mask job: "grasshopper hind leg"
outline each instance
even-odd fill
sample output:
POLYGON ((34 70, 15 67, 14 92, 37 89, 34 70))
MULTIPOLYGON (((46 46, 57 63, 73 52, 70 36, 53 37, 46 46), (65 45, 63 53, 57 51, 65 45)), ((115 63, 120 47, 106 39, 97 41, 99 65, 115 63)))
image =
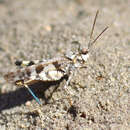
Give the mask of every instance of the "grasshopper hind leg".
POLYGON ((15 65, 21 67, 31 66, 42 62, 43 61, 37 60, 29 61, 25 61, 17 60, 16 62, 15 60, 15 65))
POLYGON ((24 84, 24 87, 26 87, 30 93, 34 98, 37 102, 37 103, 41 105, 41 103, 37 96, 36 96, 28 86, 27 84, 24 84))

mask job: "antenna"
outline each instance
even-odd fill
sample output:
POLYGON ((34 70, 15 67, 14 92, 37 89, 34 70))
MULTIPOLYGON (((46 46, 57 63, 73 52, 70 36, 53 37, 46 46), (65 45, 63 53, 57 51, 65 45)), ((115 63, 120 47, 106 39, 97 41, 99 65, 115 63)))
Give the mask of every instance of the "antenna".
POLYGON ((92 37, 95 25, 96 21, 99 11, 100 10, 97 10, 94 20, 93 25, 91 31, 90 38, 88 46, 88 48, 90 48, 92 37))
POLYGON ((91 43, 92 46, 102 34, 110 27, 106 26, 108 27, 104 28, 104 30, 94 39, 91 43))
POLYGON ((90 40, 89 40, 88 48, 90 48, 90 46, 93 46, 93 45, 97 40, 109 28, 108 26, 106 28, 103 29, 103 31, 92 41, 92 35, 93 35, 94 27, 95 27, 96 20, 99 12, 99 10, 97 10, 96 15, 95 15, 94 22, 93 22, 92 30, 91 29, 90 40), (92 41, 92 42, 91 41, 92 41))

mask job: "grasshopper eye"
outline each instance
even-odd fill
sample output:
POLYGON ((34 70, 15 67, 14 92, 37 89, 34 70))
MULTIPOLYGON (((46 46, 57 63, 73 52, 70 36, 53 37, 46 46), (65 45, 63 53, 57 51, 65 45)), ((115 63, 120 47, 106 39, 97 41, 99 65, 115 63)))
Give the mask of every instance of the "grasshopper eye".
POLYGON ((87 60, 89 56, 88 52, 89 54, 89 50, 85 48, 82 48, 80 51, 80 53, 81 57, 84 62, 87 61, 87 60))
POLYGON ((84 49, 81 49, 81 54, 85 54, 84 55, 88 53, 88 50, 86 48, 82 48, 84 49))

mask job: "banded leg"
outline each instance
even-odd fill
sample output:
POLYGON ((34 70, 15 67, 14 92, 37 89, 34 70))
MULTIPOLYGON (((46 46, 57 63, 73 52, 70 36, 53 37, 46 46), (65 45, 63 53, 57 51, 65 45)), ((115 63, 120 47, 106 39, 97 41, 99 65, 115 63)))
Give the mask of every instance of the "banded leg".
POLYGON ((71 73, 68 78, 68 80, 67 80, 65 85, 64 88, 66 91, 68 93, 72 95, 74 95, 69 91, 68 86, 72 78, 76 72, 76 70, 72 70, 74 71, 71 71, 71 73))
POLYGON ((73 72, 69 77, 67 81, 66 82, 65 87, 64 85, 64 89, 67 89, 67 87, 69 84, 73 76, 73 72))
POLYGON ((39 62, 37 60, 31 61, 23 61, 17 60, 15 63, 15 65, 21 67, 30 66, 35 64, 39 62))
POLYGON ((45 60, 39 60, 27 61, 23 61, 17 60, 15 63, 16 66, 23 67, 30 66, 43 62, 45 60))

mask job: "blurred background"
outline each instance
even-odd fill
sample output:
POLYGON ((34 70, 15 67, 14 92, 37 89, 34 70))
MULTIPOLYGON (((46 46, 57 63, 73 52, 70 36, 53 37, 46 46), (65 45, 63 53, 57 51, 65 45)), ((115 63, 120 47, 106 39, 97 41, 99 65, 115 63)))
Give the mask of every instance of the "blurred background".
MULTIPOLYGON (((128 108, 128 99, 130 96, 130 83, 128 79, 128 75, 130 64, 130 19, 129 15, 130 11, 130 0, 0 0, 0 112, 0 129, 6 128, 11 129, 52 129, 80 129, 84 130, 89 129, 130 129, 130 118, 128 112, 130 112, 128 108), (67 114, 68 106, 64 101, 54 104, 45 105, 41 108, 38 108, 39 112, 33 111, 38 106, 30 95, 26 90, 17 87, 6 83, 3 78, 3 75, 11 71, 18 69, 13 63, 17 60, 38 60, 51 58, 62 55, 67 51, 69 51, 76 47, 71 43, 79 41, 82 45, 87 47, 92 26, 95 15, 97 10, 99 10, 99 15, 95 27, 93 38, 95 38, 107 25, 109 28, 101 37, 97 42, 94 48, 94 51, 92 56, 88 62, 88 69, 81 71, 70 85, 70 89, 73 86, 79 86, 74 84, 76 81, 86 88, 84 90, 79 88, 75 91, 75 95, 79 98, 73 99, 77 111, 76 112, 77 116, 75 120, 73 120, 73 111, 69 114, 70 110, 67 114), (30 106, 26 105, 28 101, 32 102, 30 106), (97 80, 101 78, 103 77, 103 80, 97 80)), ((62 97, 63 95, 62 90, 63 84, 60 84, 60 92, 56 92, 62 97)), ((41 101, 44 96, 40 93, 41 101)))

